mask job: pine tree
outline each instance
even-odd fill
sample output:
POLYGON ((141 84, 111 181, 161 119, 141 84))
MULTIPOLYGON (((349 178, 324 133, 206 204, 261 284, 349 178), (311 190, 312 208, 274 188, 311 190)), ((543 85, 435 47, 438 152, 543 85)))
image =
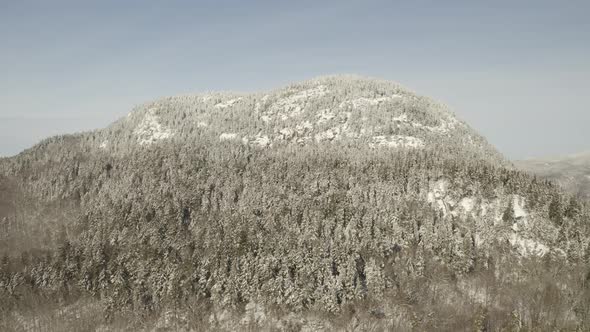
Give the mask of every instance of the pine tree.
POLYGON ((563 215, 561 203, 559 199, 560 198, 554 197, 551 201, 548 208, 549 218, 552 221, 557 225, 562 225, 563 221, 563 215))

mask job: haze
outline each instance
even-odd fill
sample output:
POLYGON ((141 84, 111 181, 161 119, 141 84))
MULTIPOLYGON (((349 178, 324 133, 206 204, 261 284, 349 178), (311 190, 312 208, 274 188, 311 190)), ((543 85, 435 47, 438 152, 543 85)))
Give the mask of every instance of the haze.
POLYGON ((129 112, 134 105, 167 95, 212 90, 257 91, 327 74, 351 73, 397 81, 409 88, 449 104, 455 112, 510 158, 519 159, 534 156, 567 154, 590 149, 590 132, 586 130, 590 117, 586 95, 590 80, 590 21, 586 18, 590 8, 588 1, 528 1, 462 2, 420 1, 411 3, 388 1, 325 1, 321 2, 235 1, 103 1, 85 4, 79 1, 2 1, 0 8, 0 155, 13 155, 48 136, 103 127, 129 112))

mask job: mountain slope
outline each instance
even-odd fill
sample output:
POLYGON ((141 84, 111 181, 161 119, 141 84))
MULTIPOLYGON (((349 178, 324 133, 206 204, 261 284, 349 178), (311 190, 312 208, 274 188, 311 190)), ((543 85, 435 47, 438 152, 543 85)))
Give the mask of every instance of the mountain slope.
POLYGON ((582 153, 563 157, 533 159, 514 161, 516 167, 553 181, 557 183, 569 192, 582 197, 586 199, 590 199, 590 153, 582 153))
POLYGON ((492 330, 509 329, 516 315, 521 325, 533 330, 546 329, 546 322, 558 322, 564 328, 587 326, 590 303, 584 300, 589 293, 583 285, 589 253, 588 207, 549 183, 514 169, 492 146, 440 104, 407 91, 393 83, 352 77, 331 77, 312 80, 267 93, 247 95, 213 94, 167 98, 140 106, 127 117, 100 131, 49 138, 40 144, 0 163, 2 191, 10 194, 0 197, 0 211, 4 229, 0 250, 8 255, 1 274, 3 307, 20 308, 26 299, 60 298, 64 301, 99 301, 107 320, 126 315, 164 315, 171 309, 181 324, 228 330, 283 326, 305 326, 316 318, 330 331, 362 317, 386 330, 470 330, 475 319, 492 330), (537 299, 548 298, 555 302, 548 306, 537 299))

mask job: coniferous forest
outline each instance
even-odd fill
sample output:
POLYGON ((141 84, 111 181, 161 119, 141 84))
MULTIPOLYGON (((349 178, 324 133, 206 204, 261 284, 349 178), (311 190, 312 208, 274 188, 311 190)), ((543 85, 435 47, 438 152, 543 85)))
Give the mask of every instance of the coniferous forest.
POLYGON ((452 128, 441 106, 386 82, 336 77, 301 83, 264 96, 217 96, 212 99, 181 97, 146 104, 105 130, 50 138, 17 156, 0 160, 0 330, 232 330, 503 331, 590 331, 590 207, 584 199, 566 193, 551 182, 517 170, 463 123, 452 128), (245 139, 235 139, 227 133, 241 132, 245 139), (147 134, 158 142, 145 144, 147 134))

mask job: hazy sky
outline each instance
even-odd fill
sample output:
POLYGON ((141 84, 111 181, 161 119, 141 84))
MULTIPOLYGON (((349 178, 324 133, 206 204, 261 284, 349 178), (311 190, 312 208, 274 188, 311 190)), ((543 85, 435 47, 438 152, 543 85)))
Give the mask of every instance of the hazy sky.
POLYGON ((510 158, 570 153, 590 149, 590 109, 588 102, 590 83, 590 1, 246 1, 59 1, 0 0, 0 155, 12 155, 50 135, 102 127, 127 113, 136 104, 163 96, 211 90, 257 91, 326 74, 349 73, 394 80, 417 92, 447 103, 465 120, 510 158))

